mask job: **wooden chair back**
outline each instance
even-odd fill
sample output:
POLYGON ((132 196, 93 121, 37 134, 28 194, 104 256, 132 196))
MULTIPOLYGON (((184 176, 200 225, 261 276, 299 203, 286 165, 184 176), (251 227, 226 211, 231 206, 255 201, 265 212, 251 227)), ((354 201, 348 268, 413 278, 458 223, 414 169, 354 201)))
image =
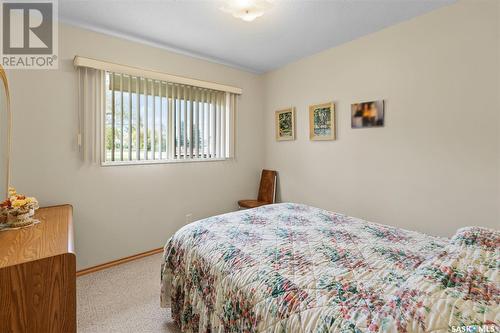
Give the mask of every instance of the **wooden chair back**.
POLYGON ((275 202, 276 184, 277 172, 273 170, 265 170, 265 168, 262 172, 261 177, 258 196, 258 201, 262 201, 271 204, 275 202))

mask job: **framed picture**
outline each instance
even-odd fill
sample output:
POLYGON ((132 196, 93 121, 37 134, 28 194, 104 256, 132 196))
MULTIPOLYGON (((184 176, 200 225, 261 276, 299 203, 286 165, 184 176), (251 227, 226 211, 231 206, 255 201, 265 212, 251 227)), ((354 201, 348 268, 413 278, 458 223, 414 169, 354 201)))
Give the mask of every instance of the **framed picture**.
POLYGON ((276 141, 286 141, 295 139, 295 108, 291 107, 291 108, 286 109, 275 112, 275 119, 276 141))
POLYGON ((336 140, 336 131, 335 124, 336 120, 334 104, 333 102, 321 104, 309 106, 310 140, 336 140))
POLYGON ((384 100, 379 100, 375 101, 372 101, 353 104, 351 106, 351 128, 357 128, 382 127, 384 126, 384 111, 385 106, 384 104, 384 100))

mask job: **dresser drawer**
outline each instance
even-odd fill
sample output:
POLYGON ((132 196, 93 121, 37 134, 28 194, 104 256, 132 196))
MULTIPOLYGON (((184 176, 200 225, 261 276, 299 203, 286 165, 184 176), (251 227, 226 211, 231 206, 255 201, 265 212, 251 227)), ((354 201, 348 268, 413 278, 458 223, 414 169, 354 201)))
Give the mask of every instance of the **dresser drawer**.
POLYGON ((0 308, 0 332, 57 332, 72 333, 76 332, 76 257, 74 251, 72 215, 72 207, 68 205, 40 208, 34 216, 42 222, 23 229, 0 232, 0 308))

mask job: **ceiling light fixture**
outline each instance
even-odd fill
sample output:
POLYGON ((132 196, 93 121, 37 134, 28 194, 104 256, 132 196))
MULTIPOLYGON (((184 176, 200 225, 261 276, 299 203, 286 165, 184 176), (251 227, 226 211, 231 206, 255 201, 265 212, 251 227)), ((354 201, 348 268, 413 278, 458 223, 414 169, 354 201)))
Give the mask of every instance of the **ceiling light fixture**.
POLYGON ((226 0, 224 5, 220 9, 225 12, 232 14, 234 17, 239 18, 245 21, 250 22, 263 15, 265 11, 271 8, 272 4, 272 0, 226 0))

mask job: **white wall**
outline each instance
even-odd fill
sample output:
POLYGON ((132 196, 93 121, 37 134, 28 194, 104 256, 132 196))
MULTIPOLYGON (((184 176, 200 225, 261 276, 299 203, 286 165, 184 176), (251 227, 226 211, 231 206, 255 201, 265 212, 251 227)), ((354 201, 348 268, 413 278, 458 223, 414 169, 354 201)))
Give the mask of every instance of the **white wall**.
MULTIPOLYGON (((497 40, 500 41, 500 3, 498 3, 497 6, 497 40)), ((497 139, 498 141, 498 165, 500 166, 500 132, 497 139)), ((497 91, 498 105, 500 105, 500 82, 497 87, 497 91)), ((497 169, 498 177, 498 187, 500 193, 500 167, 497 169)), ((500 80, 500 65, 498 66, 497 67, 498 74, 497 78, 499 82, 500 80)), ((500 42, 497 42, 497 51, 499 55, 500 53, 500 42)), ((498 214, 500 217, 500 204, 497 205, 498 209, 498 214)), ((500 117, 499 115, 498 123, 500 129, 500 117)), ((498 221, 497 226, 497 228, 500 223, 498 221)))
POLYGON ((260 77, 224 66, 68 26, 60 25, 60 70, 12 71, 8 72, 12 93, 12 106, 14 115, 13 174, 12 182, 20 192, 36 196, 43 205, 73 203, 78 267, 83 268, 163 246, 169 236, 185 223, 185 215, 191 212, 196 219, 237 209, 236 200, 256 196, 260 171, 263 164, 263 129, 262 86, 260 77), (75 55, 105 60, 241 87, 244 92, 241 98, 237 118, 236 145, 236 161, 226 162, 191 163, 101 168, 97 166, 82 165, 76 147, 77 117, 76 104, 77 100, 76 73, 71 61, 75 55))
POLYGON ((236 209, 236 199, 256 196, 260 168, 264 166, 279 170, 279 193, 283 201, 301 202, 379 222, 439 235, 451 235, 459 226, 472 225, 499 227, 500 205, 500 84, 499 5, 495 0, 463 1, 294 63, 261 77, 205 61, 64 25, 60 29, 60 69, 55 71, 9 71, 14 115, 13 182, 19 191, 38 197, 43 205, 73 203, 79 269, 162 246, 169 236, 185 223, 185 215, 191 212, 196 219, 236 209), (102 168, 81 163, 75 141, 77 128, 76 97, 76 74, 71 61, 76 54, 244 88, 237 120, 237 160, 228 162, 193 163, 102 168), (312 143, 308 138, 308 105, 335 100, 338 117, 338 141, 312 143), (380 98, 386 99, 386 127, 377 129, 350 129, 350 103, 380 98), (277 143, 274 138, 274 111, 288 106, 297 107, 297 141, 277 143))
POLYGON ((301 202, 379 222, 439 235, 451 235, 459 227, 471 224, 500 228, 499 158, 500 144, 499 57, 499 2, 492 0, 482 1, 463 1, 304 59, 265 75, 266 143, 265 166, 279 170, 281 200, 301 202), (336 105, 338 140, 330 142, 311 142, 308 138, 308 105, 334 100, 336 105), (350 103, 376 99, 386 99, 386 124, 384 128, 350 129, 350 103), (276 142, 274 138, 274 111, 289 106, 297 107, 297 140, 292 142, 276 142))

